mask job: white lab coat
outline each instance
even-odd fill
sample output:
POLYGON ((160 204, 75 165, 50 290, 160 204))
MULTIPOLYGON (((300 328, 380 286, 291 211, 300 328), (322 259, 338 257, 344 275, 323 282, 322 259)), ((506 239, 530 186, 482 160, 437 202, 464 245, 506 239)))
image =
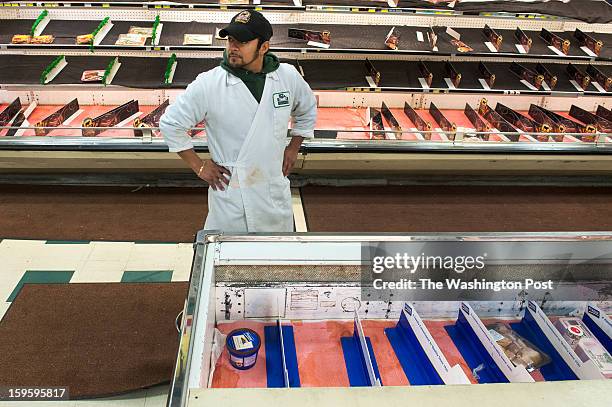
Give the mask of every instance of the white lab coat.
POLYGON ((267 74, 264 90, 259 104, 242 81, 219 66, 198 76, 166 111, 160 120, 161 132, 172 153, 194 148, 187 131, 204 119, 211 158, 218 164, 227 168, 232 173, 229 185, 224 191, 208 189, 208 204, 209 210, 204 229, 226 232, 293 232, 293 218, 289 180, 281 173, 289 121, 293 117, 291 135, 312 138, 316 120, 316 100, 312 91, 294 67, 282 62, 277 70, 267 74))

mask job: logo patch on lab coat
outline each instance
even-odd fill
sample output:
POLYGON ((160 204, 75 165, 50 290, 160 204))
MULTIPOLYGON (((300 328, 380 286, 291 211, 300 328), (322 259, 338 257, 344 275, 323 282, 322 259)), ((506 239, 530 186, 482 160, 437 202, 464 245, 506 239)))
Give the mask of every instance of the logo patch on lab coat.
POLYGON ((279 108, 289 106, 289 92, 287 91, 285 92, 281 92, 273 94, 273 98, 274 106, 275 108, 279 108))

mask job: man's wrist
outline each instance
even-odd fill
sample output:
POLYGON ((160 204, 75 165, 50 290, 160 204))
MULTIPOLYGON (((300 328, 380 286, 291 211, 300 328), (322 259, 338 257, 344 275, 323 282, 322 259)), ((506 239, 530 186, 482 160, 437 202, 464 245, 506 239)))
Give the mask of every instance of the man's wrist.
POLYGON ((202 164, 198 170, 196 174, 197 174, 198 177, 200 177, 203 170, 205 166, 205 164, 202 164))
POLYGON ((299 151, 299 149, 302 143, 304 138, 303 137, 295 136, 293 137, 292 137, 290 142, 287 147, 295 151, 299 151))
POLYGON ((192 167, 192 170, 199 176, 200 176, 205 166, 205 160, 201 160, 200 163, 192 167))

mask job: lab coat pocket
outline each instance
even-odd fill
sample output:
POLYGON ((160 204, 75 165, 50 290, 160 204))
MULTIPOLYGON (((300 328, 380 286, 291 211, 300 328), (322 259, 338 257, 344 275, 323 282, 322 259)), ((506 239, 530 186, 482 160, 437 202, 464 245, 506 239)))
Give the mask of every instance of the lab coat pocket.
POLYGON ((278 177, 280 178, 275 178, 269 181, 270 198, 274 206, 278 208, 283 209, 291 208, 291 201, 290 182, 288 178, 284 177, 278 177))
POLYGON ((224 199, 228 198, 229 194, 229 186, 225 185, 224 190, 216 189, 218 190, 213 190, 211 186, 209 184, 208 193, 208 194, 214 196, 218 198, 224 199))

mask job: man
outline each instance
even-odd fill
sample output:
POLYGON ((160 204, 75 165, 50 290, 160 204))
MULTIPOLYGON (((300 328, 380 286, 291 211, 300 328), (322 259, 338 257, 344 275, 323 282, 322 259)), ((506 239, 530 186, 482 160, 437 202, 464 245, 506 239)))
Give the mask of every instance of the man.
POLYGON ((160 121, 160 128, 171 152, 177 152, 197 175, 209 184, 208 197, 209 212, 204 229, 226 232, 293 232, 293 218, 288 175, 296 161, 299 148, 304 138, 313 138, 316 118, 316 100, 311 89, 292 65, 281 63, 269 50, 272 26, 258 11, 244 10, 233 17, 229 25, 219 33, 228 39, 222 65, 198 76, 165 112, 160 121), (204 119, 211 160, 202 161, 195 152, 187 131, 204 119), (287 146, 287 131, 290 117, 293 117, 291 140, 287 146))

